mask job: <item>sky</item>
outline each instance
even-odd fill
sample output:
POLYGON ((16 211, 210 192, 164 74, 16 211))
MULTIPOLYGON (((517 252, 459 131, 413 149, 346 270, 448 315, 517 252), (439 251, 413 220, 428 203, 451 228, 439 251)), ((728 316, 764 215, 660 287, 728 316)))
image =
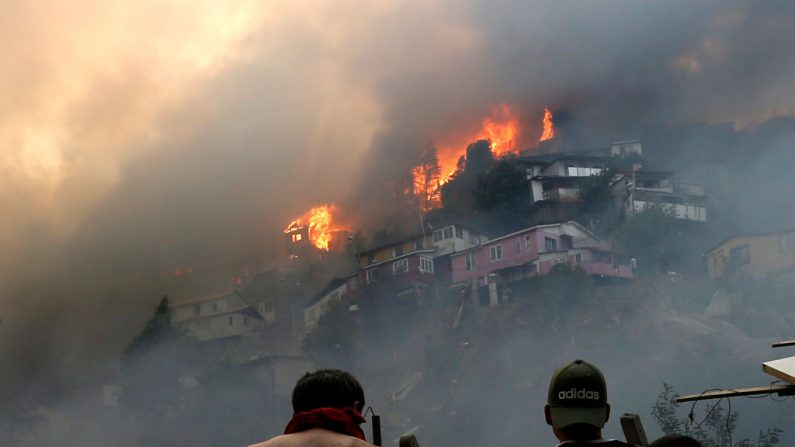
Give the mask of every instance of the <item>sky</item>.
POLYGON ((196 275, 227 277, 250 265, 264 265, 286 222, 319 203, 341 202, 362 227, 378 225, 385 190, 419 161, 423 148, 477 128, 496 106, 508 103, 520 118, 522 129, 516 145, 533 148, 545 106, 568 111, 586 123, 592 141, 601 142, 633 136, 649 125, 678 125, 692 121, 733 122, 736 129, 749 128, 775 115, 792 115, 795 92, 795 6, 786 1, 518 1, 386 0, 377 2, 335 1, 34 1, 5 0, 0 6, 0 238, 0 351, 0 379, 48 382, 80 375, 86 365, 118 352, 140 326, 161 294, 163 273, 191 266, 196 275))

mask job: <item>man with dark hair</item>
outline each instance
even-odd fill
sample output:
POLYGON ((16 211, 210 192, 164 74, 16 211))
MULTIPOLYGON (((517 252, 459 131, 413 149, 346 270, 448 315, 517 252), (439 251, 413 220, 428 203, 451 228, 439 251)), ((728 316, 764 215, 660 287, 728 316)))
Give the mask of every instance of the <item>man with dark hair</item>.
POLYGON ((365 403, 364 392, 358 380, 345 371, 333 369, 326 369, 304 374, 297 383, 292 393, 293 416, 287 425, 284 434, 250 447, 374 447, 366 441, 364 433, 360 425, 366 421, 360 413, 365 403))
POLYGON ((598 367, 579 359, 563 365, 554 372, 550 382, 547 405, 545 407, 545 418, 547 423, 552 426, 554 434, 561 442, 560 446, 570 447, 581 446, 624 447, 632 445, 618 440, 606 440, 602 438, 602 429, 609 417, 610 409, 607 399, 607 389, 604 377, 598 367))
POLYGON ((702 445, 696 440, 690 437, 682 435, 676 434, 671 434, 662 437, 653 442, 649 447, 702 447, 702 445))

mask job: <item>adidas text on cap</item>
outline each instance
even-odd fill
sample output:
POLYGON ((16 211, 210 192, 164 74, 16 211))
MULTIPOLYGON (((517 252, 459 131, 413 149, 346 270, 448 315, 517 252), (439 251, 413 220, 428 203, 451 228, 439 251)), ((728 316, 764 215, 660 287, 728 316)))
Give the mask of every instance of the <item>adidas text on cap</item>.
POLYGON ((584 423, 600 428, 604 426, 607 419, 607 390, 604 377, 597 367, 583 360, 577 359, 562 366, 553 373, 550 383, 548 395, 548 401, 553 427, 562 428, 577 423, 584 423))

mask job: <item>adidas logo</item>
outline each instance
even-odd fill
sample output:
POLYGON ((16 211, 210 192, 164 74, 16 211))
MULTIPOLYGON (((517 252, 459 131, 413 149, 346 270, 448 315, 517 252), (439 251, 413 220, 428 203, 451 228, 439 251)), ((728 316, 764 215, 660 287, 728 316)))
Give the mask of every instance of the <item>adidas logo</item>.
POLYGON ((558 392, 558 400, 578 399, 599 400, 599 391, 594 391, 588 390, 584 388, 582 389, 572 388, 566 391, 562 390, 558 392))

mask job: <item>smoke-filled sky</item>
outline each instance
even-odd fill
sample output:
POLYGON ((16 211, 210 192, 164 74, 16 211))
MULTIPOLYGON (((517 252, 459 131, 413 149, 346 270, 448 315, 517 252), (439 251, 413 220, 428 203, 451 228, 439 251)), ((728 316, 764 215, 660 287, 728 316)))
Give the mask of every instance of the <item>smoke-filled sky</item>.
POLYGON ((734 121, 738 127, 751 126, 775 114, 791 114, 795 95, 795 5, 786 1, 445 1, 239 1, 37 2, 6 0, 0 6, 0 313, 0 383, 25 376, 33 381, 72 377, 92 361, 119 350, 140 325, 161 293, 159 273, 190 265, 197 275, 226 275, 252 264, 262 265, 282 227, 315 203, 346 202, 350 215, 372 215, 362 192, 381 192, 384 182, 413 166, 427 144, 477 127, 494 106, 505 103, 515 108, 522 118, 521 148, 535 144, 544 107, 567 110, 582 120, 595 142, 624 138, 652 125, 674 125, 692 121, 734 121))

